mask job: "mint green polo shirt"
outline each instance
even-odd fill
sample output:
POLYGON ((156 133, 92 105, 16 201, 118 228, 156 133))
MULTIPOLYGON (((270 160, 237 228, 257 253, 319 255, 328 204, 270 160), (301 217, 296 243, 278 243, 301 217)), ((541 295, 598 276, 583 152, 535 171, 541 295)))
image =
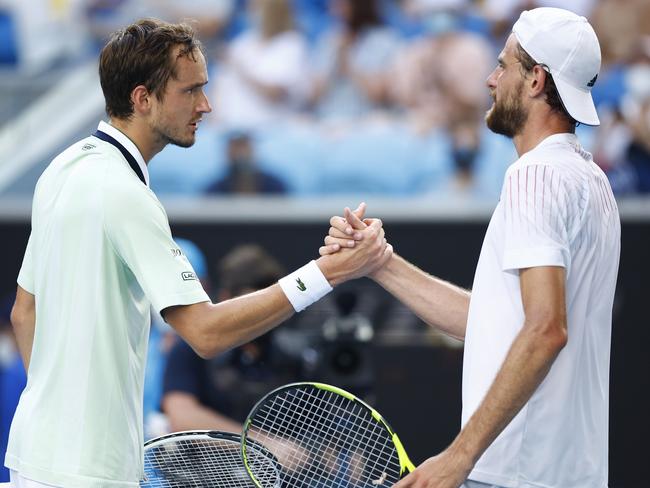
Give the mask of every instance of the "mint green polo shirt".
POLYGON ((32 229, 18 281, 19 286, 36 296, 36 327, 27 384, 21 397, 11 428, 5 465, 29 479, 66 488, 136 487, 143 471, 143 386, 151 306, 159 311, 171 306, 191 304, 209 300, 187 259, 173 241, 167 217, 162 205, 147 185, 146 166, 135 145, 116 129, 103 123, 99 128, 119 141, 135 159, 144 175, 144 183, 114 145, 92 136, 73 145, 52 161, 37 183, 32 208, 32 229))

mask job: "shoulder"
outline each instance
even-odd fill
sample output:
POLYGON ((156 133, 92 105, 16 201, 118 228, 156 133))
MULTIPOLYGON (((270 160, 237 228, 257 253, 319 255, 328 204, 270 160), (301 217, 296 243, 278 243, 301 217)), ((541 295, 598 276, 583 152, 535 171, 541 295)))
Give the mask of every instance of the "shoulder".
POLYGON ((103 174, 102 199, 106 221, 110 224, 112 222, 119 223, 125 220, 154 220, 167 221, 166 213, 162 205, 152 190, 142 182, 128 165, 124 164, 111 164, 103 174))

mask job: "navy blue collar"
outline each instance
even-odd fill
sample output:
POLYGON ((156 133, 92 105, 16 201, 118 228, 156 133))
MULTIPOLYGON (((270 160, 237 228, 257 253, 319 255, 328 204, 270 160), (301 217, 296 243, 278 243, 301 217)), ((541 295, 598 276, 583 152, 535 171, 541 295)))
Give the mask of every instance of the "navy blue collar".
POLYGON ((113 137, 98 129, 92 135, 106 142, 111 144, 117 148, 122 154, 127 161, 129 165, 136 174, 141 181, 146 185, 146 181, 143 173, 139 165, 133 155, 119 142, 113 137))

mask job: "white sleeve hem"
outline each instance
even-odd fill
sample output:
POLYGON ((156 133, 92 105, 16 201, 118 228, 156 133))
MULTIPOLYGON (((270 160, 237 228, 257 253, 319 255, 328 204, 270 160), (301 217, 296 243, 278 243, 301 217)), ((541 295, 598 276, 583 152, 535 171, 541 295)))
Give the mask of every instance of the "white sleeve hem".
POLYGON ((550 247, 536 247, 533 248, 506 250, 503 257, 502 270, 504 271, 543 266, 557 266, 569 269, 569 253, 567 249, 550 247))

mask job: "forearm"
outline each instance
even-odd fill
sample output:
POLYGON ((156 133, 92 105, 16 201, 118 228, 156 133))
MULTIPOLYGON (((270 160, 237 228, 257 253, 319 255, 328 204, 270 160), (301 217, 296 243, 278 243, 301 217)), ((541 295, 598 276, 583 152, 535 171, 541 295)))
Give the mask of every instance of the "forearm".
POLYGON ((292 315, 295 311, 279 285, 276 284, 265 289, 216 304, 206 302, 186 307, 173 307, 165 311, 165 318, 201 357, 208 358, 249 341, 271 329, 292 315))
POLYGON ((499 372, 481 404, 449 448, 468 457, 473 465, 496 438, 524 406, 547 375, 554 361, 566 342, 566 337, 554 329, 524 327, 513 343, 499 372))
POLYGON ((470 296, 470 292, 426 273, 402 258, 394 254, 385 266, 373 274, 371 278, 406 305, 424 321, 428 324, 453 337, 463 340, 465 336, 470 296))
POLYGON ((25 371, 27 371, 29 366, 33 344, 34 336, 35 321, 33 319, 18 323, 14 323, 13 328, 19 352, 21 356, 25 371))
POLYGON ((35 297, 18 286, 16 300, 11 312, 11 321, 19 352, 21 356, 25 370, 28 371, 34 339, 35 325, 35 297))

